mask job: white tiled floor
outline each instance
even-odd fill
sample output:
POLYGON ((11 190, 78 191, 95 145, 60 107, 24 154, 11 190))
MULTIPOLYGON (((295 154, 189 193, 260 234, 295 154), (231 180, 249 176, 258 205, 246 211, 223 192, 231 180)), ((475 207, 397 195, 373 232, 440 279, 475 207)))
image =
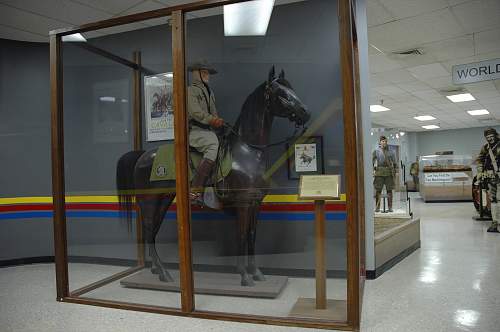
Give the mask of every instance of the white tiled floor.
MULTIPOLYGON (((417 331, 476 331, 493 332, 500 331, 500 234, 485 233, 487 224, 472 220, 472 203, 425 204, 416 202, 414 211, 421 216, 422 248, 411 255, 376 280, 366 282, 362 322, 362 331, 396 331, 400 332, 417 331)), ((134 312, 55 302, 54 269, 53 264, 43 264, 0 269, 0 331, 217 331, 313 331, 309 329, 290 328, 195 319, 134 312)))

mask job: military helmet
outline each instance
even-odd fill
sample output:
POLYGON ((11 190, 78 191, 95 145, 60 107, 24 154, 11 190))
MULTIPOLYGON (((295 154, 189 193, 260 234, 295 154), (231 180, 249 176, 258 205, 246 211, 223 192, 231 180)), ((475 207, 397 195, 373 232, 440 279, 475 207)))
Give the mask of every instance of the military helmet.
POLYGON ((491 127, 490 127, 484 130, 484 137, 488 136, 489 135, 493 135, 498 136, 498 134, 496 130, 497 129, 495 129, 491 127))
POLYGON ((210 73, 208 74, 217 74, 217 70, 205 60, 203 60, 201 61, 195 62, 188 66, 188 71, 193 72, 191 71, 200 70, 206 70, 210 73))

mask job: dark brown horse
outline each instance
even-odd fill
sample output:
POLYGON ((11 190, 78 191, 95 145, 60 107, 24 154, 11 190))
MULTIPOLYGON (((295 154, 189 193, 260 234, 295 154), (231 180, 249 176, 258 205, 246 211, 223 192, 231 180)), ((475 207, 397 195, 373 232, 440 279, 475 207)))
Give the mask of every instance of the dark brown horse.
MULTIPOLYGON (((224 180, 217 183, 217 190, 221 193, 221 199, 225 210, 236 214, 238 226, 237 240, 238 244, 238 254, 237 269, 241 276, 241 286, 254 286, 254 281, 260 281, 266 279, 255 263, 255 250, 257 219, 261 203, 269 188, 268 180, 264 178, 267 161, 266 147, 270 146, 270 134, 274 117, 287 118, 297 126, 302 126, 309 120, 310 115, 285 78, 283 70, 277 79, 273 67, 270 72, 267 81, 258 86, 247 98, 238 119, 225 144, 221 144, 221 149, 228 148, 232 155, 232 169, 224 180)), ((131 151, 120 158, 117 168, 117 187, 119 191, 121 207, 126 210, 129 222, 132 197, 129 192, 139 191, 135 196, 142 220, 142 224, 152 263, 152 272, 159 274, 159 279, 168 282, 173 280, 158 256, 155 246, 155 239, 165 215, 175 196, 175 181, 150 181, 151 170, 157 149, 147 151, 131 151), (164 193, 140 193, 140 191, 155 188, 164 193)))

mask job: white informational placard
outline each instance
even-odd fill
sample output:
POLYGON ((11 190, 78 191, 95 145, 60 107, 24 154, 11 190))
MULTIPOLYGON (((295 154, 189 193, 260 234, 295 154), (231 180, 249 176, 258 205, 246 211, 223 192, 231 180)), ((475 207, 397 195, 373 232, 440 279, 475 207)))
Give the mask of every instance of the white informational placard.
POLYGON ((151 141, 170 140, 174 139, 174 121, 173 98, 173 73, 168 72, 144 77, 144 87, 146 130, 146 140, 151 141))
POLYGON ((301 175, 300 179, 299 192, 299 199, 304 200, 334 200, 339 199, 340 195, 339 191, 340 189, 340 175, 301 175))
POLYGON ((316 172, 318 169, 317 165, 316 144, 312 143, 313 144, 295 144, 295 172, 316 172))
POLYGON ((452 173, 437 172, 435 173, 425 173, 425 181, 426 183, 445 182, 453 182, 453 178, 452 173))

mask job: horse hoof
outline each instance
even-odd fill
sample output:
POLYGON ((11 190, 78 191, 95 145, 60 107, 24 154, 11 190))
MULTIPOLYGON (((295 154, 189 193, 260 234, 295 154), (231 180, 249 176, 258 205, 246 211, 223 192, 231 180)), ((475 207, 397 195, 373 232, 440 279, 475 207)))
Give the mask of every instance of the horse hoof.
POLYGON ((241 282, 241 286, 251 287, 255 286, 255 284, 253 280, 248 276, 250 275, 245 275, 247 276, 242 276, 241 282))
POLYGON ((257 270, 252 276, 253 280, 261 282, 262 281, 266 281, 266 278, 263 273, 259 270, 257 270))

